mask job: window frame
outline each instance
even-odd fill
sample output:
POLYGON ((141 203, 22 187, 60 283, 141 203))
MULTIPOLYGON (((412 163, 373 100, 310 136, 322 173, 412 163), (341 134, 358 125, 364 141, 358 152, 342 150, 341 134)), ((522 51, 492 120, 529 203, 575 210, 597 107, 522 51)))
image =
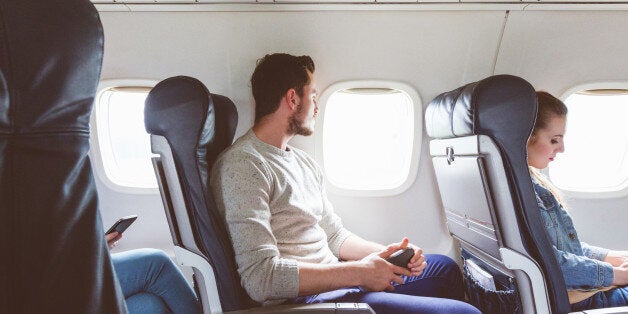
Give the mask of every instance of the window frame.
MULTIPOLYGON (((563 189, 558 186, 555 187, 567 198, 584 199, 607 199, 620 198, 628 196, 628 177, 619 187, 617 190, 595 191, 578 191, 563 189)), ((589 82, 572 86, 560 95, 559 99, 566 104, 566 99, 573 94, 587 90, 606 89, 621 89, 628 90, 628 81, 597 81, 595 82, 589 82)), ((547 178, 554 184, 550 175, 549 169, 551 165, 542 171, 547 178)), ((569 136, 569 118, 568 116, 567 136, 569 136)), ((567 151, 570 147, 566 147, 567 151)))
POLYGON ((325 174, 326 190, 337 195, 359 197, 378 197, 399 195, 411 187, 415 181, 417 177, 420 160, 421 147, 423 138, 423 107, 421 99, 415 88, 405 83, 395 81, 383 80, 349 80, 334 83, 327 87, 321 94, 319 98, 319 113, 315 127, 316 137, 315 155, 325 174), (323 145, 325 117, 328 99, 337 91, 354 88, 392 89, 401 91, 407 94, 412 102, 413 118, 413 135, 410 164, 406 179, 397 187, 388 189, 368 190, 359 190, 342 188, 333 184, 328 178, 324 162, 324 149, 323 145))
POLYGON ((105 139, 104 132, 98 122, 99 115, 103 113, 100 112, 99 100, 103 93, 116 87, 123 88, 135 87, 151 89, 160 81, 148 79, 106 79, 99 82, 96 95, 94 101, 90 123, 90 155, 93 167, 93 171, 96 175, 104 184, 107 188, 117 192, 129 194, 146 194, 151 195, 159 193, 159 187, 150 188, 140 187, 131 187, 118 184, 109 177, 105 168, 105 164, 103 154, 101 147, 101 139, 105 139))

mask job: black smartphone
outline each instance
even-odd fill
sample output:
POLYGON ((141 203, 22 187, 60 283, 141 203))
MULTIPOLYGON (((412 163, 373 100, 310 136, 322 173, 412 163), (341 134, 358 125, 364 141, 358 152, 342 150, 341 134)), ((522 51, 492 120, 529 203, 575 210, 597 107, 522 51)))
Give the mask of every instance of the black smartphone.
POLYGON ((410 248, 404 248, 406 249, 399 250, 396 252, 390 255, 386 260, 391 263, 398 266, 406 268, 409 262, 414 255, 414 249, 410 248))
POLYGON ((137 215, 130 215, 121 218, 115 223, 113 225, 105 234, 109 234, 115 231, 121 234, 137 219, 137 215))

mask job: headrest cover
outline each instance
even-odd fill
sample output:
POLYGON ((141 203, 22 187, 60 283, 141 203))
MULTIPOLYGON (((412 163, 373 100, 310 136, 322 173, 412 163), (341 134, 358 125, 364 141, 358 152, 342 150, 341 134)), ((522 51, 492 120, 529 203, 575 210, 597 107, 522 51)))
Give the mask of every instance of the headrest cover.
POLYGON ((197 140, 202 127, 208 113, 210 98, 210 94, 205 85, 196 79, 190 77, 178 76, 166 79, 158 83, 151 91, 147 97, 146 101, 145 118, 145 126, 148 133, 165 137, 174 136, 184 133, 189 136, 190 128, 194 128, 197 133, 197 137, 184 136, 178 139, 186 142, 193 147, 197 140))
POLYGON ((477 82, 471 83, 449 92, 444 93, 436 97, 428 106, 425 116, 425 122, 428 135, 433 138, 448 138, 481 134, 492 135, 483 132, 490 130, 494 132, 506 132, 512 135, 520 134, 527 139, 534 125, 536 113, 536 97, 534 89, 528 82, 518 77, 510 75, 496 75, 477 82))
POLYGON ((475 87, 478 83, 474 82, 449 92, 443 93, 430 102, 426 110, 425 119, 426 127, 428 135, 433 138, 446 138, 460 136, 464 136, 473 134, 473 115, 471 103, 471 96, 475 87))
POLYGON ((54 1, 1 1, 3 32, 0 36, 0 62, 2 70, 0 74, 0 133, 17 133, 63 131, 89 131, 89 121, 93 100, 100 74, 103 51, 102 27, 97 12, 89 1, 73 0, 65 1, 63 5, 54 1), (66 7, 74 11, 71 15, 53 13, 62 11, 66 7))

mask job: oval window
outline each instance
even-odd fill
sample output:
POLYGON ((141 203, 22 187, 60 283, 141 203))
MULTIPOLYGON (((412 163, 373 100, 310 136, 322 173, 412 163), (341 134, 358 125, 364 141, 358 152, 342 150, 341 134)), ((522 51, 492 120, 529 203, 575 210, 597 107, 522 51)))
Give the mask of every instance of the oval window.
POLYGON ((322 108, 322 156, 320 156, 331 190, 341 194, 372 196, 392 195, 400 193, 408 187, 414 180, 418 166, 418 149, 421 137, 415 136, 422 127, 420 118, 421 106, 417 93, 407 85, 389 82, 347 82, 331 86, 321 98, 322 108))
POLYGON ((628 115, 628 89, 588 89, 571 94, 564 100, 568 108, 567 131, 565 137, 565 152, 558 156, 557 160, 549 165, 549 175, 553 183, 562 190, 577 192, 607 192, 618 191, 626 188, 628 181, 628 125, 625 120, 628 115))
MULTIPOLYGON (((95 162, 96 168, 102 172, 104 181, 112 188, 129 192, 128 188, 135 189, 147 189, 152 192, 156 191, 157 184, 151 161, 150 137, 145 130, 144 123, 144 102, 152 86, 126 86, 112 82, 105 82, 96 97, 93 122, 97 147, 94 153, 98 158, 99 162, 95 162)), ((133 82, 123 82, 128 84, 133 82)))

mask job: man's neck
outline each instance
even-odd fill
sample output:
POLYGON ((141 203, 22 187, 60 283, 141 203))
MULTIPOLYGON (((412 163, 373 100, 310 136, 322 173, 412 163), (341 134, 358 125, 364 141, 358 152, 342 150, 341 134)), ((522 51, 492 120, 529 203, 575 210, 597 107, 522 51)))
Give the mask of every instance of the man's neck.
POLYGON ((261 141, 276 147, 282 150, 286 150, 287 145, 288 141, 295 135, 289 135, 285 133, 285 128, 278 127, 278 125, 274 125, 273 121, 264 120, 255 124, 252 129, 258 139, 262 140, 261 141))

